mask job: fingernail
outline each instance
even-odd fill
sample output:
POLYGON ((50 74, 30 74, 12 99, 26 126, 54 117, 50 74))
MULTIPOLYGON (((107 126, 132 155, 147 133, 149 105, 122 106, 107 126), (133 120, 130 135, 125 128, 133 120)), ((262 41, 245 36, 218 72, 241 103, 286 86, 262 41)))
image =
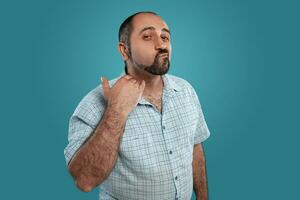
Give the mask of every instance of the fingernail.
POLYGON ((103 82, 103 79, 101 75, 101 82, 103 82))

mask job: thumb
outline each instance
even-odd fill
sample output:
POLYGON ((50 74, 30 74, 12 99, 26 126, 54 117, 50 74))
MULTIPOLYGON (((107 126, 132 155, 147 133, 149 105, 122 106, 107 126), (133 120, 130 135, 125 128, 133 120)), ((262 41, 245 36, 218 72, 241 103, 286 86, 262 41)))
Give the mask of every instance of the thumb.
POLYGON ((106 97, 107 98, 109 94, 110 88, 108 80, 104 77, 101 77, 102 86, 105 98, 106 97))

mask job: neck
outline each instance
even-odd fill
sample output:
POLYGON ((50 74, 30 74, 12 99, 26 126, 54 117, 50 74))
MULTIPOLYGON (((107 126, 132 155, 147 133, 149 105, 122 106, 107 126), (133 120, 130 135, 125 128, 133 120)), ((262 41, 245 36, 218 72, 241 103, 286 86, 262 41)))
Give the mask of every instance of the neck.
POLYGON ((130 66, 128 66, 126 72, 127 74, 132 76, 133 77, 137 80, 141 82, 143 79, 145 82, 145 88, 143 94, 143 96, 150 96, 148 95, 156 96, 160 96, 162 92, 163 86, 163 81, 161 75, 154 75, 147 72, 143 70, 130 66))

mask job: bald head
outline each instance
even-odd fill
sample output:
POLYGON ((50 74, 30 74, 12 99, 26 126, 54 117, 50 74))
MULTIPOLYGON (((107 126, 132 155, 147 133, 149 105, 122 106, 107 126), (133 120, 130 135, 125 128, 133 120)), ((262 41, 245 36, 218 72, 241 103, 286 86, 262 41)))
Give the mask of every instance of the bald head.
POLYGON ((155 13, 151 12, 140 12, 132 15, 125 20, 122 24, 119 31, 119 42, 118 47, 121 54, 123 58, 125 65, 133 70, 138 70, 155 75, 161 75, 167 73, 170 63, 171 50, 170 33, 169 29, 165 21, 159 16, 155 13))
POLYGON ((135 18, 139 15, 147 14, 154 15, 160 17, 154 12, 148 11, 144 11, 142 12, 138 12, 130 16, 124 20, 119 29, 119 42, 123 42, 129 49, 130 52, 130 37, 134 27, 133 26, 133 22, 134 18, 135 18))

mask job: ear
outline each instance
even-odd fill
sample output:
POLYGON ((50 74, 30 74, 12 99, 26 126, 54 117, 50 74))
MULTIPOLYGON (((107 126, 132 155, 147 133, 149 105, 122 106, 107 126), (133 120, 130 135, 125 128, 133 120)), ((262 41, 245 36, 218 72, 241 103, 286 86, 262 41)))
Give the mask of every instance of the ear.
POLYGON ((119 42, 118 45, 119 52, 120 52, 122 57, 124 61, 127 61, 129 57, 129 53, 128 48, 123 42, 119 42))

